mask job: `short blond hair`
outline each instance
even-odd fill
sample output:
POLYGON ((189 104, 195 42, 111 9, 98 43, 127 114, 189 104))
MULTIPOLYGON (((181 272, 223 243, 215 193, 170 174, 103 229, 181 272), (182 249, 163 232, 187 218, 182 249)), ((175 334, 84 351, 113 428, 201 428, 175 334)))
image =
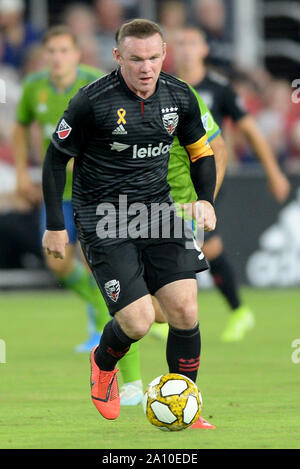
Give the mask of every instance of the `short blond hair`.
POLYGON ((117 32, 115 37, 116 41, 117 47, 119 47, 125 38, 130 36, 138 38, 147 38, 152 36, 158 33, 161 37, 163 42, 164 40, 163 33, 159 25, 151 20, 141 19, 134 19, 122 25, 117 32))

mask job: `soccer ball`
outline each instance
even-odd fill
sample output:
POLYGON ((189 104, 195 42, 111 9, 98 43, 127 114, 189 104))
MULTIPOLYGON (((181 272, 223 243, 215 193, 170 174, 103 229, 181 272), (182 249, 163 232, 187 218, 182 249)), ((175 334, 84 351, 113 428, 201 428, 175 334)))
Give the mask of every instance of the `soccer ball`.
POLYGON ((169 431, 177 431, 185 429, 194 423, 200 416, 202 405, 202 397, 195 383, 187 377, 180 374, 170 373, 155 378, 148 386, 144 395, 143 402, 143 408, 146 416, 150 423, 162 430, 169 431))

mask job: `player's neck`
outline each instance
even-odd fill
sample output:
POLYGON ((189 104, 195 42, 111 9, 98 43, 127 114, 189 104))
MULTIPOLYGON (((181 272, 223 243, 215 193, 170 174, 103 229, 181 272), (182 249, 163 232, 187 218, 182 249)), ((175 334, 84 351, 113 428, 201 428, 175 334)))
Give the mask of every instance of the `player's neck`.
POLYGON ((199 64, 199 66, 191 68, 187 68, 181 67, 183 68, 178 67, 177 73, 178 77, 192 86, 194 86, 201 82, 204 78, 206 73, 206 68, 203 64, 199 64))
POLYGON ((51 76, 51 73, 50 76, 50 80, 58 92, 58 93, 62 93, 66 91, 74 82, 76 78, 77 74, 77 69, 74 69, 68 74, 61 77, 55 76, 51 76))

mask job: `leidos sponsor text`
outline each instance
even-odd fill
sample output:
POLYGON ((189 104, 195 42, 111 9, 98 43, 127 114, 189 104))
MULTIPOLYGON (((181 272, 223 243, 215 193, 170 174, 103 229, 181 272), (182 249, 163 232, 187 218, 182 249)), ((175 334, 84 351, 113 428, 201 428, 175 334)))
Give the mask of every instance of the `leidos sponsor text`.
POLYGON ((144 147, 138 148, 138 146, 136 143, 133 147, 133 159, 139 158, 152 157, 159 156, 163 154, 165 154, 169 152, 172 146, 167 144, 165 146, 163 142, 161 142, 156 146, 151 145, 153 144, 149 144, 148 147, 144 147))

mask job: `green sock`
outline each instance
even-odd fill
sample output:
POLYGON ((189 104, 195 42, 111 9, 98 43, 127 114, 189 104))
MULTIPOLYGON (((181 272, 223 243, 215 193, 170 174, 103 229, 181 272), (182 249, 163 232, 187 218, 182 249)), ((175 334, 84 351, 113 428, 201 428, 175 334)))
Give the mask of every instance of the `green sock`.
POLYGON ((96 327, 98 331, 103 330, 104 326, 111 318, 109 315, 107 307, 104 299, 94 279, 87 271, 83 264, 76 262, 74 268, 70 274, 66 277, 59 277, 59 280, 68 288, 74 291, 83 299, 89 303, 91 303, 94 308, 96 316, 95 318, 96 322, 96 327))
POLYGON ((141 379, 140 366, 139 341, 138 341, 131 344, 130 349, 122 359, 118 363, 122 376, 124 384, 125 383, 136 381, 141 379))

